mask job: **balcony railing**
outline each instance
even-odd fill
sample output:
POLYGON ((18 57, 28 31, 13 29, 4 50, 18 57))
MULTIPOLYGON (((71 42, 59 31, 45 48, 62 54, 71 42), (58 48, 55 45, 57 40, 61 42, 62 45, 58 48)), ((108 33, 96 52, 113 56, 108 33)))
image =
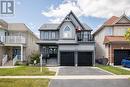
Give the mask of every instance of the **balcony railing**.
POLYGON ((26 43, 25 38, 26 37, 20 36, 0 36, 0 41, 3 43, 7 44, 11 44, 22 43, 26 43))
POLYGON ((79 33, 77 33, 77 41, 80 42, 87 42, 94 41, 92 35, 87 33, 81 32, 79 33))

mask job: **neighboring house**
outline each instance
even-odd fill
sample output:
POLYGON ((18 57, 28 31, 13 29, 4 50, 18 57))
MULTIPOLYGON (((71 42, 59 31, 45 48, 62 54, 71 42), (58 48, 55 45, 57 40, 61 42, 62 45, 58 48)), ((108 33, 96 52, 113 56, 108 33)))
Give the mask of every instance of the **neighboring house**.
POLYGON ((43 54, 44 61, 47 65, 48 64, 53 62, 54 64, 64 66, 85 66, 90 65, 91 67, 94 63, 95 65, 95 44, 92 37, 91 33, 92 29, 87 25, 86 24, 82 24, 77 18, 73 12, 71 11, 64 19, 60 24, 44 24, 40 27, 39 32, 40 30, 40 41, 36 42, 39 44, 41 53, 43 54), (54 62, 55 60, 55 63, 54 62))
POLYGON ((23 23, 8 23, 3 20, 0 20, 0 65, 12 65, 16 63, 16 61, 24 61, 28 60, 28 58, 33 52, 38 51, 38 44, 37 46, 36 42, 38 39, 28 27, 23 23))
POLYGON ((123 58, 127 58, 130 57, 130 43, 128 43, 128 42, 124 37, 124 35, 128 28, 130 28, 130 21, 128 17, 124 14, 120 17, 113 16, 104 23, 94 34, 94 36, 96 44, 96 56, 97 60, 99 58, 108 58, 110 65, 120 65, 123 58))

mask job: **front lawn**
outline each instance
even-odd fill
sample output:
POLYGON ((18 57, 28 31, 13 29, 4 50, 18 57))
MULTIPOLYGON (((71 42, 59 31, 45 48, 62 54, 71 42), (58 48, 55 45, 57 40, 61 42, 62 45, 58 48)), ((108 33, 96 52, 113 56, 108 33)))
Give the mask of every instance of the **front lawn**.
POLYGON ((55 72, 51 71, 48 70, 50 69, 43 67, 43 72, 40 72, 40 67, 34 67, 24 66, 20 66, 22 67, 10 68, 0 68, 0 76, 32 76, 45 75, 43 76, 48 75, 50 76, 55 75, 55 72))
POLYGON ((95 65, 98 67, 105 70, 113 73, 119 75, 130 75, 130 71, 123 69, 122 69, 118 67, 109 66, 101 65, 95 65))
POLYGON ((49 80, 47 79, 0 79, 0 87, 48 87, 49 80))

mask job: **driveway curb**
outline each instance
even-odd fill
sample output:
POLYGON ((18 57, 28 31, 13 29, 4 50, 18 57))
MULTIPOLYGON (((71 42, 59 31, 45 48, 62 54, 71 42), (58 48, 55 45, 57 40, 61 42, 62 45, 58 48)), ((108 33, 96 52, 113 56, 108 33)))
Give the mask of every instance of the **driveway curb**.
POLYGON ((67 76, 0 76, 0 78, 14 78, 18 79, 29 78, 35 79, 39 78, 48 79, 126 79, 130 78, 130 75, 74 75, 70 76, 71 75, 67 76))
POLYGON ((98 67, 93 67, 103 71, 113 75, 117 75, 113 73, 105 70, 98 67))

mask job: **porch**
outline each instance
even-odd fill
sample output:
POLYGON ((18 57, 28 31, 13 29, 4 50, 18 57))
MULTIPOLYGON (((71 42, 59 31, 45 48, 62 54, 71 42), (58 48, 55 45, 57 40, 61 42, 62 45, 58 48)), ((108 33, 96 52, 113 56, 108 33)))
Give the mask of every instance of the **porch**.
POLYGON ((25 49, 23 45, 13 45, 15 46, 11 45, 13 46, 9 45, 5 45, 4 47, 3 45, 3 58, 1 58, 2 60, 1 61, 1 65, 4 66, 10 66, 15 65, 17 61, 23 61, 24 59, 24 54, 25 56, 24 49, 25 49))
POLYGON ((54 45, 41 45, 40 47, 40 51, 43 56, 43 65, 50 66, 57 66, 58 64, 58 46, 54 45))

